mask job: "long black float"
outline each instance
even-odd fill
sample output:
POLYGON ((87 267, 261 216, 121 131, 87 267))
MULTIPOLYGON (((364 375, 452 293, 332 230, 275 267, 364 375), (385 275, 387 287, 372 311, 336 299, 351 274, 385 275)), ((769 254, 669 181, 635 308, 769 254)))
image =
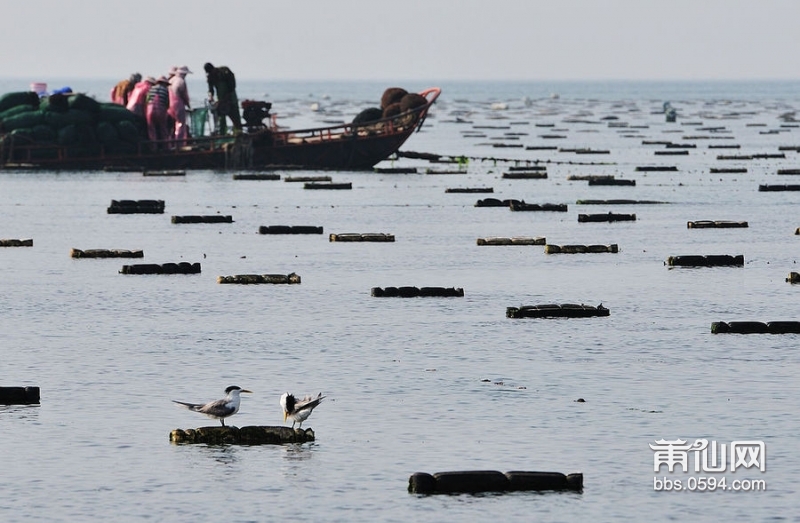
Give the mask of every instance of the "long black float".
POLYGON ((687 228, 748 228, 749 225, 747 221, 733 221, 719 220, 715 221, 709 220, 700 220, 698 221, 691 221, 687 222, 687 228))
POLYGON ((329 235, 329 242, 395 242, 395 235, 384 233, 333 233, 329 235))
POLYGON ((509 318, 573 318, 602 317, 610 315, 610 310, 601 304, 597 306, 593 306, 581 304, 542 304, 538 305, 517 307, 507 307, 505 315, 509 318))
POLYGON ((233 223, 233 219, 231 215, 182 215, 184 216, 173 215, 170 221, 174 224, 186 224, 209 223, 233 223))
POLYGON ((197 274, 201 273, 201 263, 179 262, 181 263, 149 264, 144 264, 124 265, 119 272, 120 274, 137 275, 160 274, 197 274))
POLYGON ((744 267, 744 255, 686 255, 684 256, 671 256, 666 259, 666 264, 671 267, 681 266, 686 267, 707 267, 730 266, 744 267))
POLYGON ((0 404, 5 405, 21 405, 40 404, 40 388, 32 386, 23 387, 0 387, 0 404))
POLYGON ((250 274, 226 276, 217 276, 217 283, 222 284, 301 284, 301 277, 295 273, 291 273, 287 275, 281 274, 250 274))
POLYGON ((537 204, 531 204, 521 201, 511 200, 509 204, 510 211, 540 211, 563 212, 567 212, 568 208, 567 204, 555 204, 551 203, 537 204))
POLYGON ((0 239, 0 247, 33 247, 33 239, 0 239))
POLYGON ((545 254, 573 254, 596 253, 618 253, 619 249, 617 244, 603 245, 560 245, 546 244, 544 248, 545 254))
POLYGON ((426 287, 419 288, 411 286, 402 286, 400 287, 385 287, 387 288, 373 287, 371 290, 371 297, 399 297, 403 298, 424 297, 464 297, 464 288, 426 287))
POLYGON ((73 258, 143 258, 144 256, 143 250, 106 249, 90 249, 84 250, 73 248, 72 247, 70 255, 73 258))
POLYGON ((603 214, 578 214, 578 223, 603 222, 633 221, 636 221, 636 214, 618 214, 610 212, 603 214))
POLYGON ((731 322, 714 322, 710 325, 712 334, 727 333, 752 334, 756 333, 780 334, 793 333, 800 333, 800 321, 778 321, 768 322, 746 321, 735 321, 731 322))
POLYGON ((112 200, 110 205, 107 209, 107 214, 164 214, 165 204, 164 200, 112 200))
POLYGON ((503 473, 498 471, 486 470, 464 471, 440 472, 433 474, 418 472, 411 475, 409 479, 408 492, 418 494, 444 494, 521 491, 573 491, 580 492, 583 488, 583 473, 566 474, 554 472, 514 471, 503 473))
POLYGON ((312 428, 302 429, 294 429, 284 426, 247 426, 239 428, 234 426, 209 426, 192 429, 175 429, 170 432, 170 442, 177 444, 209 444, 213 445, 230 444, 252 445, 298 443, 302 443, 316 440, 312 428))
POLYGON ((259 234, 267 235, 298 234, 323 234, 323 226, 297 226, 275 225, 271 225, 269 226, 259 226, 259 234))

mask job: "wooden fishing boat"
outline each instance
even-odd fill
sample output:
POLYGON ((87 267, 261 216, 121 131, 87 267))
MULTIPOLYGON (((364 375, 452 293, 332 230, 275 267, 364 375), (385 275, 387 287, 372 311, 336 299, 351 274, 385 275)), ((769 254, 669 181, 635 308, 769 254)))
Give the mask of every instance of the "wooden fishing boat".
POLYGON ((397 151, 413 132, 421 129, 430 108, 442 91, 439 87, 433 87, 418 93, 426 100, 422 105, 393 116, 371 121, 316 128, 289 130, 278 128, 269 117, 269 104, 262 102, 242 102, 245 119, 243 132, 234 135, 193 137, 182 143, 171 140, 157 142, 142 140, 123 152, 109 149, 101 143, 68 147, 57 143, 39 143, 10 133, 0 136, 0 169, 67 170, 177 170, 212 169, 258 170, 278 166, 318 169, 353 170, 369 169, 397 151))

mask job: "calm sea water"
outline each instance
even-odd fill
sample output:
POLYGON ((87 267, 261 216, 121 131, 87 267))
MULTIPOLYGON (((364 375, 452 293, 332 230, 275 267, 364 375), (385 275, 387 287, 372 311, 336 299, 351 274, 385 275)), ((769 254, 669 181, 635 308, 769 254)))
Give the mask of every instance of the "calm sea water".
MULTIPOLYGON (((797 288, 784 281, 800 257, 798 192, 757 192, 758 184, 800 183, 776 170, 800 167, 796 151, 781 159, 718 161, 718 154, 776 154, 779 146, 800 145, 799 129, 779 118, 800 105, 792 83, 621 83, 448 84, 425 126, 402 149, 470 157, 467 175, 389 175, 364 172, 331 172, 335 181, 352 181, 353 191, 306 191, 294 183, 233 181, 231 173, 200 171, 181 178, 146 178, 134 173, 0 172, 0 238, 34 238, 34 248, 0 248, 0 386, 40 385, 41 407, 0 407, 0 521, 275 521, 294 517, 304 521, 642 521, 800 521, 798 487, 798 335, 712 335, 711 322, 800 320, 797 288), (169 430, 217 423, 171 404, 172 399, 197 402, 218 399, 232 383, 253 390, 230 425, 281 425, 280 395, 324 392, 329 397, 304 425, 316 429, 314 443, 278 446, 170 445, 169 430), (584 492, 425 497, 406 493, 411 473, 476 469, 584 472, 584 492), (767 470, 718 473, 653 472, 655 439, 761 440, 766 444, 767 470), (203 274, 190 276, 125 276, 117 273, 126 260, 74 260, 68 254, 71 248, 144 249, 146 263, 201 262, 203 274), (602 303, 612 311, 607 318, 558 320, 506 319, 505 307, 542 303, 602 303), (475 238, 489 236, 545 236, 553 244, 619 244, 619 254, 545 255, 541 247, 478 247, 475 238), (765 480, 766 492, 655 492, 654 478, 687 479, 704 477, 765 480), (463 286, 465 298, 380 299, 369 296, 372 286, 463 286), (667 269, 668 255, 744 254, 745 268, 667 269), (567 213, 525 213, 473 206, 483 196, 570 205, 567 213), (218 275, 294 272, 303 278, 297 286, 217 285, 218 275), (164 199, 165 215, 108 215, 110 199, 164 199), (549 161, 547 180, 504 180, 505 159, 549 161), (384 232, 395 234, 395 244, 331 244, 327 233, 384 232), (325 236, 262 236, 259 225, 323 225, 325 236), (636 187, 592 187, 566 177, 578 174, 610 174, 636 180, 636 187), (232 214, 234 224, 173 225, 170 214, 232 214), (577 223, 577 213, 636 213, 635 223, 577 223), (687 220, 748 220, 748 229, 687 230, 687 220), (604 156, 492 146, 497 143, 610 150, 604 156), (657 139, 696 145, 687 156, 655 156, 657 139), (577 199, 665 200, 666 205, 586 206, 577 199), (494 187, 494 195, 444 193, 447 187, 494 187), (667 124, 660 111, 665 100, 678 110, 679 121, 667 124), (678 172, 636 172, 639 165, 676 165, 678 172), (747 167, 746 174, 710 174, 710 167, 747 167), (740 144, 739 150, 709 149, 710 145, 740 144)), ((349 121, 360 109, 376 104, 387 83, 359 84, 242 82, 239 98, 267 96, 284 126, 349 121)), ((113 81, 72 82, 73 89, 104 97, 113 81)), ((422 161, 399 160, 384 165, 442 168, 422 161)), ((27 88, 24 82, 5 80, 3 91, 27 88)), ((195 78, 189 90, 199 101, 204 85, 195 78)), ((402 82, 412 90, 436 84, 402 82)))

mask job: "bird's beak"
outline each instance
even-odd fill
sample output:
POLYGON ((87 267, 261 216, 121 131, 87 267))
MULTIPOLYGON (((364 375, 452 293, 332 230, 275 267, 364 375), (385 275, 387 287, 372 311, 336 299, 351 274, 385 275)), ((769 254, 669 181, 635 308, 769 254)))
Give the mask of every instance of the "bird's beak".
POLYGON ((244 389, 240 390, 240 393, 252 393, 252 391, 244 389))
POLYGON ((286 412, 284 412, 284 421, 285 423, 288 417, 288 413, 286 412))

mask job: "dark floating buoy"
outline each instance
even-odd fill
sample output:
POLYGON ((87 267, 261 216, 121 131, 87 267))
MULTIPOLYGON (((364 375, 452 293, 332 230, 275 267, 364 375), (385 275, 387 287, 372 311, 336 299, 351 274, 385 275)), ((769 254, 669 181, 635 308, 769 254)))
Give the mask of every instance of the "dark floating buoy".
POLYGON ((641 172, 674 172, 678 171, 677 166, 637 166, 634 171, 641 172))
POLYGON ((187 171, 182 170, 147 170, 143 172, 143 176, 156 177, 172 177, 185 176, 187 171))
POLYGON ((301 443, 315 441, 315 435, 311 428, 303 429, 294 429, 284 426, 247 426, 239 428, 234 426, 209 426, 192 429, 175 429, 170 432, 170 442, 177 444, 209 444, 213 445, 228 444, 254 445, 271 444, 301 443))
POLYGON ((336 234, 329 234, 329 242, 394 242, 396 237, 392 234, 380 233, 340 233, 336 234))
POLYGON ((201 263, 179 262, 181 263, 149 264, 144 264, 124 265, 119 272, 121 274, 138 275, 157 274, 197 274, 201 273, 201 263))
POLYGON ((295 273, 291 273, 287 275, 279 274, 253 274, 226 276, 217 276, 217 283, 222 284, 301 284, 301 277, 295 273))
POLYGON ((749 226, 747 221, 732 221, 720 220, 716 221, 708 220, 700 220, 698 221, 691 221, 687 222, 687 228, 748 228, 749 226))
POLYGON ((481 187, 477 188, 446 188, 444 193, 492 193, 494 192, 492 187, 481 187))
POLYGON ((259 234, 267 235, 268 234, 274 235, 285 234, 323 234, 323 226, 297 226, 275 225, 269 226, 259 226, 259 234))
POLYGON ((233 219, 231 215, 188 215, 178 216, 174 215, 170 218, 173 224, 186 224, 209 223, 233 223, 233 219))
POLYGON ((712 174, 743 174, 748 172, 748 168, 710 168, 709 171, 712 174))
POLYGON ((107 210, 107 214, 164 214, 165 202, 162 200, 112 200, 110 205, 107 210))
POLYGON ((5 405, 21 405, 40 404, 40 388, 29 386, 27 387, 0 387, 0 404, 5 405))
POLYGON ((70 254, 72 258, 143 258, 144 256, 143 250, 104 249, 90 249, 84 250, 72 248, 70 254))
POLYGON ((385 287, 387 288, 373 287, 371 290, 371 297, 398 297, 402 298, 425 297, 464 297, 464 288, 426 287, 419 288, 410 286, 403 286, 401 287, 385 287))
POLYGON ((548 179, 547 171, 536 171, 515 171, 503 173, 502 178, 505 179, 548 179))
POLYGON ((581 304, 542 304, 538 305, 517 307, 507 307, 506 314, 507 318, 573 318, 602 317, 610 315, 610 310, 601 304, 597 306, 593 306, 581 304))
POLYGON ((604 178, 597 178, 588 180, 588 186, 636 186, 636 180, 630 179, 620 179, 614 178, 610 179, 604 178))
POLYGON ((636 214, 617 214, 609 212, 604 214, 578 214, 578 223, 599 222, 607 222, 630 221, 636 221, 636 214))
POLYGON ((527 491, 562 491, 567 490, 581 492, 583 487, 583 473, 567 474, 553 472, 511 471, 504 474, 498 471, 481 470, 473 471, 440 472, 432 475, 427 473, 413 473, 409 479, 408 492, 416 494, 446 494, 492 492, 527 491))
POLYGON ((352 190, 352 182, 332 183, 334 182, 327 183, 323 183, 309 182, 304 184, 304 189, 313 190, 352 190))
POLYGON ((727 333, 750 334, 775 334, 800 333, 800 321, 777 321, 771 322, 741 321, 736 321, 732 322, 712 322, 710 331, 714 334, 727 333))
POLYGON ((511 200, 509 203, 509 207, 511 211, 519 212, 530 211, 538 211, 561 212, 568 212, 568 208, 567 204, 555 204, 551 203, 537 204, 529 204, 524 201, 511 200))
POLYGON ((782 185, 766 184, 764 185, 759 185, 758 190, 760 192, 767 192, 790 191, 800 191, 800 185, 782 185))
POLYGON ((322 176, 292 176, 284 178, 284 182, 331 182, 333 177, 324 175, 322 176))
POLYGON ((0 247, 33 247, 33 239, 0 239, 0 247))
POLYGON ((482 246, 495 246, 518 245, 546 245, 546 237, 486 237, 486 238, 477 238, 477 245, 482 246))
POLYGON ((688 267, 706 267, 733 266, 744 267, 744 255, 685 255, 683 256, 671 256, 667 258, 666 264, 671 267, 681 266, 688 267))
POLYGON ((269 181, 280 180, 280 174, 252 173, 245 173, 243 174, 233 174, 233 180, 248 180, 265 181, 269 181))
POLYGON ((800 273, 796 272, 790 272, 788 276, 785 281, 794 284, 800 283, 800 273))
POLYGON ((545 254, 571 254, 594 253, 618 253, 619 249, 617 244, 603 245, 558 245, 546 244, 544 250, 545 254))

